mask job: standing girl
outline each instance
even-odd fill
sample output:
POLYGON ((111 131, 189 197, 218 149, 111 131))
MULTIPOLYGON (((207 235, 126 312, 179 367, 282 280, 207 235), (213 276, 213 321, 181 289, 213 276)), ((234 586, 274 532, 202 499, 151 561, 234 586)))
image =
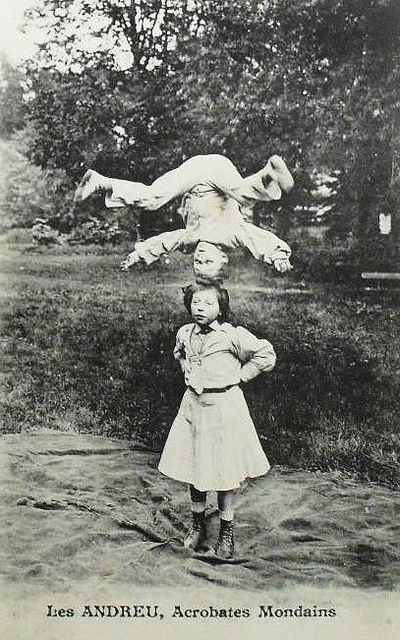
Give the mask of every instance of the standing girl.
POLYGON ((234 552, 233 521, 234 516, 233 491, 248 477, 254 478, 266 474, 269 469, 269 463, 262 449, 239 384, 251 380, 261 373, 273 369, 276 358, 272 345, 266 340, 257 338, 243 327, 235 327, 226 321, 229 311, 229 293, 217 285, 193 285, 185 289, 184 303, 194 322, 185 325, 178 330, 174 355, 181 365, 187 388, 177 415, 173 423, 160 460, 159 469, 165 475, 189 484, 192 507, 192 525, 184 541, 185 547, 196 550, 200 548, 207 538, 205 515, 207 491, 217 491, 220 520, 220 532, 215 551, 219 557, 231 558, 234 552))

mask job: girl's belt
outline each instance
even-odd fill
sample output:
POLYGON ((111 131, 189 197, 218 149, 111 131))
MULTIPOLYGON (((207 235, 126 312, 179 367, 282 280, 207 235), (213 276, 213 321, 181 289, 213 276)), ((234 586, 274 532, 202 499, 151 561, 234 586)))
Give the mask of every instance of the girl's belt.
MULTIPOLYGON (((203 388, 201 392, 202 393, 221 393, 225 392, 234 387, 238 386, 237 384, 234 384, 223 387, 217 388, 203 388)), ((189 389, 198 395, 200 395, 194 388, 189 385, 188 384, 188 389, 189 389)))

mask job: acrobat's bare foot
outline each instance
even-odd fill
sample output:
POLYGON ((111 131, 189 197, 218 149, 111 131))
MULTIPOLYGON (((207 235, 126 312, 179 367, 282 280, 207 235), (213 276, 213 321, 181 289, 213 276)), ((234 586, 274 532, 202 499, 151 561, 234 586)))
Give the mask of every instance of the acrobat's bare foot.
POLYGON ((283 159, 279 155, 274 155, 269 158, 267 165, 264 170, 262 179, 265 186, 267 186, 270 180, 273 179, 286 194, 294 187, 294 181, 292 176, 283 159))
POLYGON ((273 260, 273 264, 274 267, 278 272, 283 273, 290 271, 293 267, 290 262, 288 258, 281 258, 273 260))
POLYGON ((106 190, 105 179, 102 175, 93 170, 87 170, 82 179, 75 192, 73 199, 74 203, 80 202, 84 200, 94 193, 106 190))
POLYGON ((120 270, 124 272, 128 271, 130 267, 140 262, 140 258, 136 251, 131 252, 133 253, 128 254, 127 258, 120 263, 120 270))

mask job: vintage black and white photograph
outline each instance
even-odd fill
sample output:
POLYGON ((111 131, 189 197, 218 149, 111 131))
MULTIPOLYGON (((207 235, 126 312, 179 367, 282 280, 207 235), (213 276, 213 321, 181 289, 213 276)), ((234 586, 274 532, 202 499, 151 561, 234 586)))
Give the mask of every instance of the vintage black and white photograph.
POLYGON ((400 1, 393 0, 1 0, 0 53, 0 213, 1 335, 0 518, 1 637, 10 640, 186 638, 233 640, 246 638, 348 640, 400 637, 400 534, 399 329, 400 249, 400 1))

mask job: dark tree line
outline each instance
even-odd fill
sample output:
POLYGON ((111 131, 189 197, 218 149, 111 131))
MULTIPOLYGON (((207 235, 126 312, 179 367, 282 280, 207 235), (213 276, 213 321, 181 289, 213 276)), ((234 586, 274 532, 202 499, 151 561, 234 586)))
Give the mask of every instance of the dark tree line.
POLYGON ((284 206, 287 226, 295 227, 314 220, 315 208, 309 206, 315 186, 314 172, 339 177, 333 198, 322 219, 329 228, 328 239, 349 240, 354 252, 361 256, 377 247, 394 257, 394 243, 382 245, 378 235, 377 216, 380 211, 396 214, 399 207, 399 108, 400 6, 397 0, 190 0, 100 0, 95 3, 84 0, 42 0, 27 18, 47 30, 48 38, 24 70, 27 93, 24 103, 11 81, 0 99, 9 104, 12 92, 25 117, 19 120, 16 106, 2 120, 2 133, 26 129, 28 142, 26 152, 30 160, 50 173, 63 172, 59 207, 87 166, 116 177, 133 177, 147 182, 194 153, 221 152, 229 156, 244 174, 260 167, 271 153, 280 152, 295 171, 297 187, 284 206))

